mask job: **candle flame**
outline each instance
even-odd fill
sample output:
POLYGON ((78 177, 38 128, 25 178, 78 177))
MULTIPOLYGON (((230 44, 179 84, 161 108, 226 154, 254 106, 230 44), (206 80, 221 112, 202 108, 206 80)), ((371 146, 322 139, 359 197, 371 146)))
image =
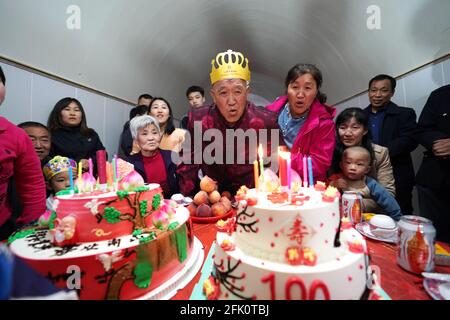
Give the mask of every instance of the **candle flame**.
POLYGON ((260 160, 263 156, 263 151, 262 144, 260 144, 258 148, 258 153, 260 160))
POLYGON ((291 153, 289 152, 284 151, 280 151, 279 153, 282 159, 287 160, 291 158, 291 153))

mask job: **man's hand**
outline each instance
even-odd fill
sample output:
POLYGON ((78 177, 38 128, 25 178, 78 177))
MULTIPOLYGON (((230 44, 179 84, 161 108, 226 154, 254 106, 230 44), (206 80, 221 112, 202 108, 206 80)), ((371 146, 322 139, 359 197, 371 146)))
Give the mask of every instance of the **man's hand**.
POLYGON ((449 158, 450 156, 450 138, 445 138, 447 139, 441 139, 434 141, 432 149, 434 155, 438 157, 449 158))

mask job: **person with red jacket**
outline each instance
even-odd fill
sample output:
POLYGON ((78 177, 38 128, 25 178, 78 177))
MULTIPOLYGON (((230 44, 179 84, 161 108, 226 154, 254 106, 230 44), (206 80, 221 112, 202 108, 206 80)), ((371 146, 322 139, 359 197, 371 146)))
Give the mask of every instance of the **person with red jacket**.
MULTIPOLYGON (((8 192, 8 185, 13 177, 16 184, 19 197, 23 206, 23 210, 21 214, 15 222, 17 225, 29 223, 38 219, 40 215, 44 213, 46 206, 46 192, 44 178, 41 169, 40 161, 34 149, 33 143, 24 130, 17 127, 5 118, 0 116, 0 240, 6 239, 16 228, 11 218, 11 198, 8 192)), ((0 106, 3 101, 5 96, 5 77, 3 71, 0 66, 0 106)))
POLYGON ((290 69, 285 80, 286 91, 286 95, 279 98, 265 108, 278 114, 278 121, 284 141, 291 153, 292 167, 304 179, 309 177, 303 177, 303 156, 311 156, 314 181, 326 181, 326 174, 331 164, 336 139, 333 119, 336 113, 335 108, 325 104, 326 96, 319 91, 322 83, 322 75, 320 70, 316 66, 309 64, 298 64, 290 69))

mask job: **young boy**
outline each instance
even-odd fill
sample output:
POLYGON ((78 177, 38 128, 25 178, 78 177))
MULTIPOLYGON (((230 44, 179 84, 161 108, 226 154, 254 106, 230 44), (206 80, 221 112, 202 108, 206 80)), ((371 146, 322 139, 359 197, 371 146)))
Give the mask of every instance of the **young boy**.
POLYGON ((340 164, 343 174, 343 178, 346 182, 347 186, 341 191, 357 191, 361 193, 363 200, 363 207, 365 212, 378 212, 386 214, 390 216, 395 220, 399 220, 401 216, 401 210, 395 198, 380 184, 372 178, 366 175, 370 170, 370 164, 372 161, 369 151, 363 147, 355 146, 346 148, 345 150, 340 164))
POLYGON ((76 171, 77 165, 75 161, 66 157, 55 156, 44 166, 43 170, 46 181, 46 188, 53 193, 47 198, 46 205, 48 210, 52 211, 54 202, 53 195, 60 191, 70 187, 69 170, 72 170, 72 179, 74 180, 76 176, 76 171))

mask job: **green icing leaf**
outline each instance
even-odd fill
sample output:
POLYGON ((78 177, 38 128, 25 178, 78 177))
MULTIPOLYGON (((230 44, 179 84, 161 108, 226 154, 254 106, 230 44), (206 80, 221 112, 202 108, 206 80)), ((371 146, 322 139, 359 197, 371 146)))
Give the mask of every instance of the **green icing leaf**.
POLYGON ((137 187, 133 190, 136 192, 142 192, 150 190, 150 187, 146 186, 141 186, 137 187))
POLYGON ((69 195, 73 194, 74 192, 74 190, 69 189, 65 189, 63 190, 62 190, 56 193, 56 196, 69 195))
POLYGON ((124 190, 120 190, 116 192, 116 193, 120 200, 122 200, 129 195, 128 191, 124 190))
POLYGON ((140 201, 140 203, 138 204, 140 204, 139 208, 141 216, 144 217, 147 211, 148 205, 148 200, 142 200, 144 201, 140 201))
POLYGON ((23 238, 24 238, 35 233, 36 231, 36 229, 29 229, 25 230, 16 232, 9 237, 7 241, 8 241, 8 244, 10 244, 16 240, 23 238))
POLYGON ((134 230, 132 234, 133 236, 137 236, 141 234, 142 234, 142 229, 138 229, 134 230))
POLYGON ((173 230, 177 228, 179 225, 180 224, 176 221, 174 222, 173 222, 170 224, 169 225, 167 229, 169 230, 173 230))
POLYGON ((119 218, 121 214, 121 212, 117 210, 113 207, 106 207, 104 210, 104 218, 107 222, 112 224, 120 222, 120 220, 119 218))
POLYGON ((161 195, 159 194, 155 194, 157 195, 154 195, 152 202, 152 206, 153 210, 157 210, 159 208, 161 201, 161 195))
POLYGON ((54 227, 54 220, 55 220, 57 216, 56 217, 56 212, 54 211, 52 211, 52 213, 49 219, 48 226, 49 224, 49 229, 54 229, 55 225, 54 227))
POLYGON ((133 272, 135 276, 134 282, 137 287, 141 289, 145 289, 146 288, 150 285, 152 276, 153 269, 151 265, 148 261, 140 261, 136 266, 133 272))
POLYGON ((142 244, 144 244, 152 241, 156 239, 156 233, 154 232, 150 232, 150 233, 147 237, 143 237, 139 239, 139 243, 142 244))
POLYGON ((183 227, 176 229, 171 236, 171 240, 174 241, 177 248, 178 257, 180 262, 182 263, 187 257, 187 229, 186 225, 181 226, 183 227))

